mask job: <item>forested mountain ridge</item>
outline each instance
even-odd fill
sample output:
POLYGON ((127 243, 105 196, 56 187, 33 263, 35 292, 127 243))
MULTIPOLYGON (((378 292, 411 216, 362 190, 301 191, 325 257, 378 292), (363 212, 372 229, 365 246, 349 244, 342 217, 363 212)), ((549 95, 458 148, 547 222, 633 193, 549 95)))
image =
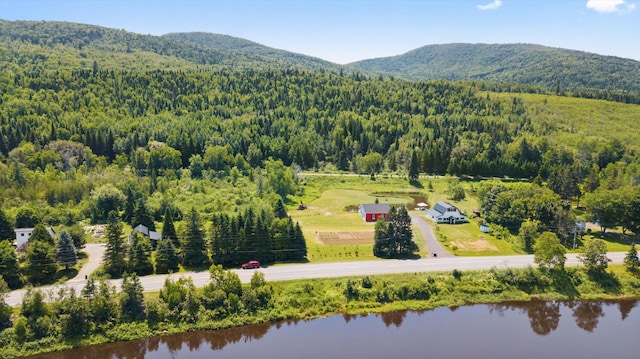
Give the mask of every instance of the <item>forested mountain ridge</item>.
POLYGON ((251 186, 256 197, 230 198, 213 205, 193 201, 204 191, 185 194, 181 202, 230 212, 271 191, 284 199, 296 190, 291 186, 275 188, 265 185, 267 172, 284 165, 305 170, 347 171, 371 174, 385 172, 406 173, 411 168, 420 173, 529 178, 571 174, 578 180, 612 167, 608 180, 630 183, 639 178, 637 160, 640 122, 638 105, 539 94, 517 93, 523 86, 479 82, 422 81, 414 82, 312 70, 300 66, 272 67, 273 61, 257 66, 234 66, 233 58, 251 65, 250 55, 202 47, 178 41, 76 24, 1 21, 0 40, 0 197, 10 209, 22 203, 44 203, 49 212, 47 223, 73 222, 88 217, 104 219, 104 213, 97 215, 90 199, 91 193, 104 185, 124 182, 122 177, 143 184, 148 196, 161 196, 173 180, 187 176, 195 180, 230 181, 234 189, 251 186), (219 63, 196 62, 198 56, 221 55, 219 63), (129 39, 121 42, 114 40, 118 35, 129 39))
POLYGON ((318 58, 269 47, 260 44, 255 42, 227 35, 216 34, 203 32, 190 32, 186 33, 170 33, 161 36, 168 38, 195 44, 207 48, 240 52, 271 59, 284 65, 289 65, 293 64, 316 70, 326 70, 339 71, 345 67, 318 58))
POLYGON ((471 44, 458 43, 450 44, 424 46, 401 55, 360 61, 349 64, 360 69, 412 80, 444 79, 449 80, 476 80, 507 83, 516 83, 542 87, 553 90, 570 91, 590 89, 636 91, 640 91, 640 61, 531 44, 471 44))
POLYGON ((97 26, 66 22, 48 21, 10 21, 0 20, 0 43, 6 52, 15 53, 19 52, 21 56, 30 55, 30 62, 42 62, 46 58, 54 61, 49 61, 50 69, 85 66, 95 60, 99 66, 107 66, 125 69, 193 69, 232 68, 236 69, 247 68, 258 69, 267 68, 300 67, 298 64, 274 57, 263 56, 257 53, 236 51, 232 49, 219 49, 208 46, 201 46, 194 43, 165 37, 139 34, 97 26))

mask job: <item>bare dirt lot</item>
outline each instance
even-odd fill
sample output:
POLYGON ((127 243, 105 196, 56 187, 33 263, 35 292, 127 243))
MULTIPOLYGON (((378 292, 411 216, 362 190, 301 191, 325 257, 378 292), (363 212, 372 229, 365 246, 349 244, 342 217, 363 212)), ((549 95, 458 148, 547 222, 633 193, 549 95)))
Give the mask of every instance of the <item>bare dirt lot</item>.
POLYGON ((370 244, 374 243, 374 231, 366 231, 344 232, 338 232, 325 231, 321 232, 316 232, 316 242, 326 245, 353 245, 370 244))
POLYGON ((458 249, 466 251, 498 251, 498 248, 494 245, 490 243, 486 240, 477 240, 475 241, 466 242, 458 241, 452 241, 450 245, 458 247, 458 249))

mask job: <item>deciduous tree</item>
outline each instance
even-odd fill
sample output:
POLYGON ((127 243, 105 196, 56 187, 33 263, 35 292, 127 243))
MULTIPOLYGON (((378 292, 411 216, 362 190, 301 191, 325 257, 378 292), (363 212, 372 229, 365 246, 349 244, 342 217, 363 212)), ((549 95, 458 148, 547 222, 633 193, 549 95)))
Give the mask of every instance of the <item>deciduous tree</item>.
POLYGON ((537 239, 533 247, 534 253, 534 262, 541 267, 545 267, 549 270, 553 267, 563 270, 566 259, 565 255, 566 251, 565 247, 561 245, 559 238, 553 232, 543 232, 537 239))
POLYGON ((607 251, 606 244, 601 239, 592 238, 587 241, 583 249, 582 254, 578 255, 578 259, 584 264, 587 270, 590 275, 595 275, 603 273, 611 260, 607 256, 607 251))

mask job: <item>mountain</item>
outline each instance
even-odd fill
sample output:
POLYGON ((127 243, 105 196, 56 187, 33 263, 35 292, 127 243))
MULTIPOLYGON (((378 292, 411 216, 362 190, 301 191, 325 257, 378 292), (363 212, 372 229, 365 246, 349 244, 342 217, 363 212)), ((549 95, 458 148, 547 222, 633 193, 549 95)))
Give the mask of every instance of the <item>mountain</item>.
POLYGON ((294 66, 299 66, 313 69, 338 71, 344 67, 334 63, 314 57, 268 47, 252 41, 227 35, 202 32, 191 32, 187 33, 169 33, 161 37, 193 44, 210 49, 230 51, 235 51, 246 54, 260 57, 270 59, 283 65, 294 66))
POLYGON ((640 91, 640 62, 632 60, 577 51, 527 44, 457 44, 428 45, 397 56, 358 61, 349 65, 364 70, 411 80, 445 79, 450 80, 475 80, 514 83, 543 87, 548 89, 575 90, 593 89, 608 90, 640 91))
POLYGON ((196 33, 190 34, 174 34, 163 36, 143 35, 120 30, 91 25, 53 21, 12 21, 0 20, 0 46, 6 46, 6 52, 13 56, 30 57, 30 62, 42 62, 47 69, 74 68, 90 65, 94 60, 99 65, 130 69, 187 69, 205 65, 214 68, 254 69, 275 68, 307 68, 337 70, 340 66, 318 59, 269 48, 249 41, 222 35, 196 33))

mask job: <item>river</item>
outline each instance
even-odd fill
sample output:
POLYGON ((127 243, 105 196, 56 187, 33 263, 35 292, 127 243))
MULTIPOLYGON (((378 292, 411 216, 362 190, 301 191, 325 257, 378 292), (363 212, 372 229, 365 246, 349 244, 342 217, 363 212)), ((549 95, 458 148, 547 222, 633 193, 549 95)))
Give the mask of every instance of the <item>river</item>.
POLYGON ((637 300, 619 300, 615 301, 592 301, 554 302, 536 301, 464 306, 455 308, 439 308, 427 311, 400 311, 371 315, 338 315, 306 321, 293 321, 249 326, 224 330, 196 332, 152 338, 143 340, 100 345, 30 357, 39 359, 120 358, 236 358, 299 358, 312 359, 319 358, 576 358, 640 358, 640 307, 637 300))

